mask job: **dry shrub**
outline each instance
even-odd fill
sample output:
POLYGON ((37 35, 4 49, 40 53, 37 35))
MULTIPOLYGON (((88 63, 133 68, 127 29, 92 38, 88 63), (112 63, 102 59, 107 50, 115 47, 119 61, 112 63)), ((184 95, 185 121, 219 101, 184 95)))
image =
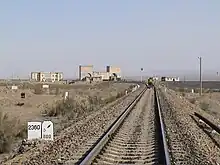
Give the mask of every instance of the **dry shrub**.
POLYGON ((96 96, 89 96, 87 99, 87 101, 85 101, 84 105, 87 105, 85 104, 88 100, 88 106, 83 106, 85 110, 86 109, 88 111, 92 111, 96 109, 100 108, 100 107, 102 104, 103 103, 101 98, 96 96))
POLYGON ((199 87, 198 89, 197 87, 195 90, 194 88, 194 93, 199 93, 200 91, 199 87))
POLYGON ((74 107, 75 105, 74 100, 70 99, 65 100, 67 101, 60 100, 55 103, 56 104, 51 107, 47 107, 46 112, 47 115, 50 116, 57 116, 61 115, 64 116, 67 112, 71 111, 76 107, 74 107))
POLYGON ((103 103, 106 104, 110 103, 116 100, 117 99, 116 96, 111 96, 109 97, 105 99, 104 99, 103 103))
POLYGON ((48 107, 48 105, 45 109, 45 113, 46 115, 51 117, 60 116, 65 116, 69 118, 67 119, 73 119, 77 117, 82 115, 83 113, 92 111, 96 110, 105 105, 112 102, 125 95, 125 92, 120 92, 115 95, 110 95, 108 98, 104 99, 99 98, 101 97, 95 96, 89 96, 85 99, 80 101, 76 99, 72 98, 67 99, 66 101, 62 100, 57 101, 52 107, 48 107))
MULTIPOLYGON (((107 98, 103 100, 103 104, 107 104, 112 102, 124 96, 125 95, 125 91, 127 90, 119 92, 118 91, 115 95, 111 95, 107 98)), ((131 91, 130 88, 128 92, 131 92, 132 88, 131 87, 131 91)))
POLYGON ((209 110, 209 104, 205 102, 201 102, 200 104, 200 108, 205 111, 209 110))
POLYGON ((183 88, 179 88, 178 91, 182 93, 186 92, 185 91, 185 89, 183 88))
POLYGON ((43 92, 42 85, 40 84, 38 84, 34 86, 34 93, 37 94, 42 94, 43 92))
POLYGON ((88 96, 88 100, 89 104, 97 105, 101 104, 101 98, 100 98, 97 96, 88 96))
POLYGON ((34 87, 34 85, 30 83, 26 82, 25 83, 21 83, 19 86, 20 89, 33 89, 34 87))
POLYGON ((49 93, 51 95, 59 95, 60 93, 60 88, 57 87, 55 88, 44 89, 43 92, 47 93, 49 93), (46 91, 47 91, 48 92, 46 92, 46 91))
POLYGON ((118 93, 117 92, 116 99, 123 97, 125 95, 125 91, 123 91, 118 93))
POLYGON ((10 152, 11 146, 13 142, 16 138, 24 138, 22 137, 26 136, 26 130, 24 126, 22 125, 20 125, 19 121, 14 119, 13 120, 8 118, 8 115, 3 113, 4 112, 0 111, 0 153, 10 152))
POLYGON ((55 93, 57 95, 61 94, 60 93, 60 90, 57 86, 55 93))
POLYGON ((11 128, 13 128, 11 122, 9 122, 8 117, 8 115, 6 114, 2 114, 4 113, 0 112, 0 153, 8 152, 10 149, 13 138, 13 132, 11 128))
POLYGON ((79 102, 71 98, 65 101, 61 100, 57 101, 52 107, 47 107, 45 111, 46 115, 51 117, 60 116, 64 116, 68 118, 69 119, 74 119, 82 115, 86 111, 90 110, 90 108, 89 108, 87 103, 86 105, 84 101, 79 102))
POLYGON ((188 99, 190 103, 195 104, 196 100, 195 98, 192 98, 188 99))

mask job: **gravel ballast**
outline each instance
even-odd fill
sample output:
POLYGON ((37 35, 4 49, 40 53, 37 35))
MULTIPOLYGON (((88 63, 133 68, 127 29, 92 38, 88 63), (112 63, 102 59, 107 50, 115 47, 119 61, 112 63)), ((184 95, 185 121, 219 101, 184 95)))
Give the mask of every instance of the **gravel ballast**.
POLYGON ((199 113, 208 119, 216 123, 219 123, 219 120, 208 114, 202 110, 190 103, 184 98, 172 90, 163 88, 161 88, 159 92, 160 94, 160 102, 162 107, 162 111, 168 139, 168 143, 170 150, 172 161, 175 164, 179 164, 183 163, 186 164, 201 165, 216 164, 220 162, 220 150, 211 139, 195 122, 192 117, 195 111, 199 113))

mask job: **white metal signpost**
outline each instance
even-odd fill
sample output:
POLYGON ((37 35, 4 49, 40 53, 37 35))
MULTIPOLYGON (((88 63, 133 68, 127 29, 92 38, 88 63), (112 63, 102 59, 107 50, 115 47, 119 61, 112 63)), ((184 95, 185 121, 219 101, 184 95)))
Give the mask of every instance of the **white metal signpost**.
POLYGON ((42 127, 41 126, 41 122, 28 122, 28 140, 36 139, 40 139, 41 137, 42 127))
POLYGON ((54 139, 53 134, 53 123, 50 121, 44 121, 42 124, 42 139, 45 140, 53 140, 54 139))

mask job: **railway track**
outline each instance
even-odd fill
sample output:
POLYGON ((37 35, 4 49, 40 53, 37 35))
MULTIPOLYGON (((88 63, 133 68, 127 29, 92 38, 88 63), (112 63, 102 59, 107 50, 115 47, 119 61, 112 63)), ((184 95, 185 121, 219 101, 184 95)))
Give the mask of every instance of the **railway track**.
POLYGON ((195 112, 194 111, 194 115, 198 118, 200 119, 200 121, 204 122, 206 124, 211 128, 212 128, 213 131, 215 131, 220 134, 220 127, 216 125, 206 118, 200 114, 195 112))
POLYGON ((76 164, 117 164, 164 164, 170 164, 169 156, 166 142, 165 137, 165 132, 161 116, 159 100, 157 94, 156 90, 150 89, 144 89, 140 94, 125 110, 104 134, 100 137, 98 141, 94 143, 90 149, 79 160, 76 164))
POLYGON ((201 129, 208 135, 216 146, 220 149, 220 137, 219 139, 220 131, 220 126, 215 124, 211 121, 200 114, 196 112, 194 112, 194 116, 191 116, 192 118, 201 129), (200 120, 196 120, 197 117, 200 120))

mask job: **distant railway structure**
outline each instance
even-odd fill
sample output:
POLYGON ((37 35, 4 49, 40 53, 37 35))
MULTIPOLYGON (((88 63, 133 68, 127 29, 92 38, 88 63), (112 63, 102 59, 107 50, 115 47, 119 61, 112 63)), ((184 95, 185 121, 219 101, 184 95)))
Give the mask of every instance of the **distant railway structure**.
POLYGON ((106 66, 106 72, 102 72, 94 71, 93 65, 80 65, 79 68, 79 80, 84 81, 114 81, 121 80, 121 69, 118 67, 110 66, 106 66))
POLYGON ((31 79, 32 81, 43 82, 56 82, 63 81, 63 72, 31 72, 31 79))
POLYGON ((179 77, 161 77, 161 81, 180 81, 179 77))

